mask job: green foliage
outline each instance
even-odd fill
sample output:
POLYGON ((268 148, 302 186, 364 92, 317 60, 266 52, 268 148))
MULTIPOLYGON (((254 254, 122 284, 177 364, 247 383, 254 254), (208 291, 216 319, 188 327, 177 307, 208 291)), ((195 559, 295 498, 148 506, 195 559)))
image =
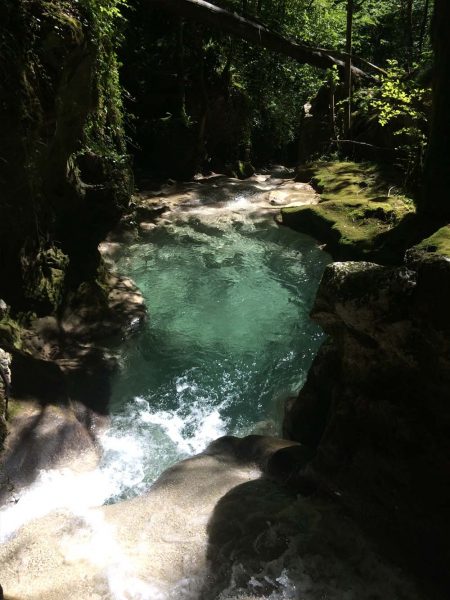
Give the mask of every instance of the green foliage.
POLYGON ((119 78, 119 70, 121 66, 117 56, 117 51, 123 41, 124 11, 128 5, 128 0, 79 0, 80 6, 86 17, 86 31, 91 41, 97 48, 96 74, 98 94, 96 110, 92 112, 85 129, 87 149, 100 154, 121 155, 125 153, 123 121, 123 92, 119 78))
POLYGON ((404 70, 399 67, 396 60, 392 59, 387 62, 389 66, 386 76, 381 76, 381 87, 373 89, 372 96, 370 103, 377 113, 379 122, 383 126, 387 125, 391 121, 400 117, 406 117, 413 123, 426 120, 423 108, 423 102, 428 90, 421 87, 412 79, 405 79, 404 74, 404 70))
POLYGON ((368 116, 374 115, 382 128, 389 130, 397 141, 396 148, 401 154, 400 165, 405 174, 406 182, 409 186, 414 186, 421 172, 427 144, 428 135, 428 117, 430 98, 430 90, 424 87, 413 78, 406 76, 404 70, 399 65, 397 60, 393 59, 388 61, 388 65, 385 76, 381 76, 380 85, 362 89, 356 94, 355 100, 360 111, 368 116))
MULTIPOLYGON (((177 151, 175 144, 170 153, 171 125, 168 116, 172 119, 180 115, 180 97, 185 98, 185 137, 204 137, 205 143, 197 143, 204 156, 211 159, 218 150, 222 155, 219 163, 243 160, 248 148, 255 165, 272 161, 295 161, 303 107, 326 82, 336 91, 337 118, 333 120, 333 139, 338 136, 339 122, 340 76, 338 68, 326 73, 257 46, 249 44, 189 20, 183 24, 182 67, 180 71, 180 50, 178 34, 182 20, 157 6, 150 10, 147 0, 128 0, 133 8, 123 54, 125 81, 133 99, 126 107, 136 112, 137 143, 146 149, 153 144, 156 149, 147 153, 146 164, 159 158, 156 146, 160 147, 161 136, 152 134, 166 127, 165 142, 170 157, 177 151)), ((410 72, 415 61, 423 66, 429 56, 429 26, 431 11, 425 11, 425 0, 415 0, 410 22, 405 16, 406 2, 399 4, 398 0, 355 0, 353 47, 357 55, 382 67, 389 66, 386 60, 394 58, 405 72, 410 72)), ((261 23, 285 36, 319 47, 344 51, 346 36, 346 0, 283 0, 279 2, 268 0, 213 0, 214 4, 261 23)), ((382 86, 385 97, 369 90, 364 93, 381 103, 377 106, 366 103, 367 113, 377 112, 381 120, 393 121, 395 110, 402 110, 409 103, 396 90, 393 81, 385 81, 382 86)), ((406 129, 414 126, 410 119, 403 127, 402 136, 412 136, 406 129)), ((414 97, 408 105, 415 109, 414 97)), ((361 62, 360 67, 371 70, 361 62)))

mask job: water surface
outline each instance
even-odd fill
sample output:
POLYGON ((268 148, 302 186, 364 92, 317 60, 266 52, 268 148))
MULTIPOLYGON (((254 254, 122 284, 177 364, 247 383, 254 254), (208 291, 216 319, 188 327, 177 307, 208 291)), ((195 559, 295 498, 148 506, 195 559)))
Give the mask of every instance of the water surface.
MULTIPOLYGON (((176 461, 203 450, 210 441, 222 435, 245 435, 253 432, 279 435, 284 399, 302 386, 311 362, 323 339, 322 331, 308 317, 322 272, 329 259, 312 238, 275 225, 270 217, 254 222, 248 219, 203 219, 199 213, 182 217, 154 230, 141 241, 126 248, 116 263, 116 269, 134 280, 142 291, 149 309, 149 318, 144 331, 130 342, 123 353, 122 367, 113 384, 113 428, 103 439, 106 450, 105 463, 116 462, 114 469, 126 469, 129 480, 121 494, 130 495, 142 490, 165 468, 176 461)), ((237 208, 245 208, 246 197, 239 193, 234 200, 237 208)))

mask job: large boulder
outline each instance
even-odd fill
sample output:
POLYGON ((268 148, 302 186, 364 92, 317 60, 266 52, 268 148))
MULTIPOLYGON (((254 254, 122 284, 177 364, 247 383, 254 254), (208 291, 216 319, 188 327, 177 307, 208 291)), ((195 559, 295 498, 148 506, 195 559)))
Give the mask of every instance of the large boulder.
MULTIPOLYGON (((283 598, 343 598, 363 600, 378 598, 421 600, 425 598, 397 569, 388 566, 377 556, 353 522, 344 516, 342 509, 325 497, 303 498, 269 475, 273 465, 301 465, 305 458, 300 445, 284 440, 254 435, 242 439, 228 436, 215 441, 203 453, 178 463, 164 472, 148 492, 142 496, 95 509, 54 512, 24 523, 17 533, 0 546, 3 585, 7 597, 29 600, 87 599, 144 598, 155 600, 214 600, 247 600, 283 598)), ((6 524, 23 509, 21 504, 35 508, 23 498, 4 515, 6 524)))
POLYGON ((398 536, 410 556, 442 575, 446 572, 450 556, 450 472, 449 468, 450 446, 450 314, 450 262, 447 256, 410 251, 405 267, 394 268, 359 262, 335 263, 326 268, 311 315, 331 337, 316 358, 304 387, 295 401, 288 407, 285 423, 285 434, 316 449, 316 455, 308 468, 309 474, 338 494, 356 513, 389 531, 388 538, 398 536))

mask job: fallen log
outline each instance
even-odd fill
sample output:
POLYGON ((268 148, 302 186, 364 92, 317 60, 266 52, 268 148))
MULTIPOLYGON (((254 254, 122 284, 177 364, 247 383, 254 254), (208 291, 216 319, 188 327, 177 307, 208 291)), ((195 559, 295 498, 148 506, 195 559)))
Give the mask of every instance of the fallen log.
MULTIPOLYGON (((336 52, 310 46, 304 43, 289 39, 257 22, 223 9, 203 0, 148 0, 152 5, 159 5, 163 10, 168 10, 184 18, 196 20, 214 28, 249 42, 292 58, 302 64, 308 64, 322 69, 326 69, 336 66, 343 70, 345 63, 344 53, 336 52)), ((352 66, 353 77, 373 80, 373 77, 357 67, 352 66)))

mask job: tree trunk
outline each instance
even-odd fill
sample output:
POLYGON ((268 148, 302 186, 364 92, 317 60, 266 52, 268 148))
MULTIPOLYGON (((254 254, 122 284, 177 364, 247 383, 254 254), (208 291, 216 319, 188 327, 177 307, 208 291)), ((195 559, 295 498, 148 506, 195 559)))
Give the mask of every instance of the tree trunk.
POLYGON ((406 34, 407 48, 409 64, 410 69, 413 63, 414 55, 414 46, 413 23, 413 0, 407 0, 406 5, 406 34))
POLYGON ((448 27, 450 20, 450 0, 435 0, 433 23, 434 72, 433 89, 433 107, 429 146, 426 158, 423 185, 419 206, 420 213, 446 221, 450 221, 450 152, 449 148, 450 134, 450 112, 448 106, 450 95, 450 38, 448 27))
POLYGON ((201 94, 201 116, 199 122, 197 145, 197 170, 201 172, 206 156, 206 150, 205 139, 208 116, 208 95, 205 82, 204 67, 205 60, 203 55, 200 60, 199 83, 201 94))
POLYGON ((419 37, 419 54, 421 54, 422 53, 425 36, 427 28, 428 21, 429 7, 429 0, 425 0, 421 25, 419 37))
POLYGON ((182 120, 186 120, 186 102, 185 83, 184 60, 184 25, 182 17, 178 18, 177 31, 177 43, 176 47, 177 59, 177 79, 179 111, 179 116, 182 120))
POLYGON ((333 139, 337 139, 338 137, 337 129, 336 124, 336 117, 335 86, 334 81, 330 81, 330 120, 333 137, 333 139))
MULTIPOLYGON (((197 20, 217 29, 259 46, 272 50, 290 57, 302 64, 309 64, 318 68, 327 69, 336 64, 340 69, 344 69, 344 60, 336 56, 340 53, 311 47, 304 43, 298 43, 292 40, 288 39, 258 23, 218 7, 203 0, 148 0, 151 4, 160 6, 175 13, 180 16, 197 20)), ((353 77, 370 79, 372 78, 360 69, 353 66, 351 68, 353 77)))
POLYGON ((345 62, 345 80, 344 85, 345 89, 344 93, 347 100, 345 105, 344 124, 344 137, 349 138, 349 133, 351 128, 352 102, 352 36, 353 24, 354 0, 347 0, 347 17, 346 40, 346 54, 347 54, 345 62))

